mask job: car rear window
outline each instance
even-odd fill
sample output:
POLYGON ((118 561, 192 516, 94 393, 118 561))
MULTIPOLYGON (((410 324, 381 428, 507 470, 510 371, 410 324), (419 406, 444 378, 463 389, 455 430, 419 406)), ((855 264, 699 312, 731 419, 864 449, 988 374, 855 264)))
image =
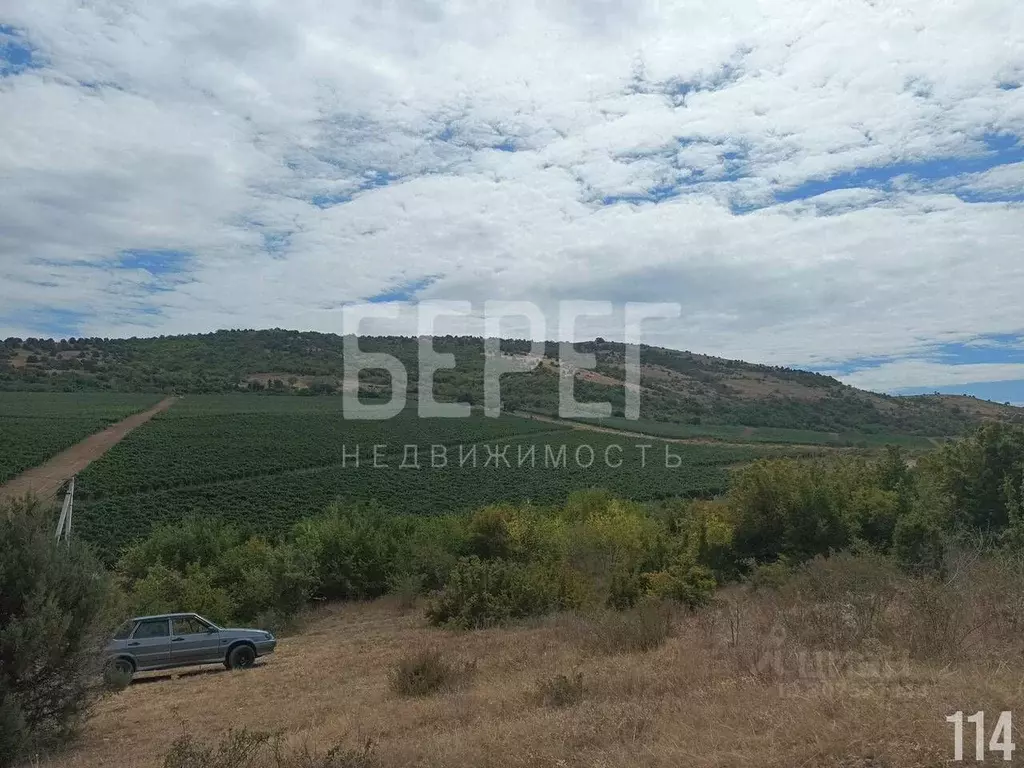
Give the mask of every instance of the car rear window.
POLYGON ((134 636, 137 639, 164 637, 169 636, 169 621, 165 619, 157 620, 141 622, 134 636))

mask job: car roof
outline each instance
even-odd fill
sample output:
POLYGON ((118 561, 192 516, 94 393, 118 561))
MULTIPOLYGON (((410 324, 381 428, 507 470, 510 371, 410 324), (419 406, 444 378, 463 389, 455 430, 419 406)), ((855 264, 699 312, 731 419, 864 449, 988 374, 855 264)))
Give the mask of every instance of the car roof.
POLYGON ((130 620, 134 622, 153 620, 163 620, 181 618, 193 618, 198 617, 198 614, 192 613, 172 613, 170 614, 165 614, 148 616, 136 617, 130 620))

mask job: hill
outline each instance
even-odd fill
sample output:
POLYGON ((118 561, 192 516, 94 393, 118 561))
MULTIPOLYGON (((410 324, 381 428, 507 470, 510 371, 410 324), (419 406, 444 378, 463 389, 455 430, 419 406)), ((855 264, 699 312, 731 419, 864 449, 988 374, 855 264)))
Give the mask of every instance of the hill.
MULTIPOLYGON (((303 395, 335 393, 341 388, 344 365, 343 336, 275 329, 218 331, 210 334, 122 339, 8 339, 0 345, 0 389, 51 391, 107 390, 127 392, 214 393, 245 391, 303 395)), ((820 374, 781 367, 758 365, 645 345, 641 349, 641 418, 650 422, 685 426, 732 425, 868 434, 955 435, 985 420, 1024 421, 1024 410, 967 397, 933 396, 895 397, 859 390, 820 374)), ((457 369, 439 371, 435 377, 435 396, 440 400, 483 403, 484 344, 482 338, 445 336, 434 339, 437 352, 455 354, 457 369)), ((624 345, 599 339, 575 345, 579 352, 596 354, 595 371, 573 370, 579 400, 612 402, 614 414, 622 416, 625 400, 624 345)), ((558 359, 558 343, 548 342, 541 363, 531 372, 506 376, 501 384, 505 410, 556 414, 558 376, 565 373, 558 359)), ((418 339, 406 337, 364 337, 359 342, 365 352, 386 352, 402 360, 409 372, 409 394, 416 392, 418 339)), ((385 371, 366 371, 361 377, 361 391, 368 396, 386 396, 391 382, 385 371)), ((526 356, 530 350, 529 341, 504 340, 501 348, 508 354, 526 356)))

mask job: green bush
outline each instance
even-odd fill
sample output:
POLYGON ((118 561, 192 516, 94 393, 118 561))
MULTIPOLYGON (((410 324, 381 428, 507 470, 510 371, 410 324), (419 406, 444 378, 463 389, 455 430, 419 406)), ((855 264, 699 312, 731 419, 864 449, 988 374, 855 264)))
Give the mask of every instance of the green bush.
POLYGON ((946 534, 937 521, 921 512, 913 512, 899 520, 895 527, 892 550, 893 554, 903 567, 914 572, 941 572, 944 563, 946 546, 946 534))
POLYGON ((390 579, 398 569, 399 537, 394 529, 396 519, 377 507, 360 507, 348 508, 335 505, 323 516, 298 523, 293 532, 293 540, 297 549, 310 557, 313 564, 314 588, 316 594, 327 599, 364 599, 378 597, 387 593, 390 579))
POLYGON ((136 615, 151 615, 175 612, 196 612, 217 623, 228 624, 235 615, 235 604, 226 590, 216 585, 216 571, 212 568, 195 564, 187 565, 183 574, 159 563, 149 569, 148 574, 131 585, 129 599, 132 610, 136 615))
POLYGON ((862 466, 853 462, 803 462, 792 460, 763 460, 746 467, 737 474, 728 494, 729 503, 734 515, 736 549, 739 558, 769 563, 783 556, 800 563, 817 555, 843 550, 852 542, 855 527, 847 509, 853 488, 865 474, 862 466))
POLYGON ((55 543, 50 518, 36 502, 14 502, 0 507, 0 767, 16 763, 31 748, 48 746, 68 736, 86 712, 94 694, 93 683, 102 670, 102 650, 114 621, 115 596, 111 580, 90 552, 74 541, 70 546, 55 543))
POLYGON ((654 597, 676 601, 692 609, 706 605, 711 599, 717 584, 710 570, 704 567, 683 561, 678 561, 663 571, 646 574, 647 593, 654 597))
POLYGON ((574 607, 582 602, 582 589, 576 574, 563 565, 525 564, 499 560, 487 561, 474 557, 462 559, 450 575, 447 585, 433 600, 427 610, 427 617, 434 624, 468 629, 485 627, 574 607))
POLYGON ((160 526, 152 530, 148 537, 130 546, 123 554, 118 563, 118 571, 130 580, 142 579, 156 563, 183 574, 189 565, 212 566, 218 564, 228 550, 242 543, 243 537, 238 530, 217 520, 194 518, 170 525, 160 526))
POLYGON ((604 604, 609 608, 623 610, 631 608, 639 602, 644 592, 644 579, 638 570, 630 570, 619 568, 612 573, 608 588, 608 594, 604 604))

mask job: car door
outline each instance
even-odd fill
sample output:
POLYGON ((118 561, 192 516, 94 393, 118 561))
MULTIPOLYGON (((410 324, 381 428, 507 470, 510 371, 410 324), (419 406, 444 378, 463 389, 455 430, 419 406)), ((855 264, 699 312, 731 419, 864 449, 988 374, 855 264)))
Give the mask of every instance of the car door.
POLYGON ((170 623, 169 619, 151 619, 140 621, 127 644, 128 651, 135 657, 138 669, 150 669, 168 666, 171 662, 170 623))
POLYGON ((216 629, 194 616, 174 618, 171 623, 171 663, 176 666, 217 662, 223 661, 223 654, 219 646, 219 633, 216 629))

